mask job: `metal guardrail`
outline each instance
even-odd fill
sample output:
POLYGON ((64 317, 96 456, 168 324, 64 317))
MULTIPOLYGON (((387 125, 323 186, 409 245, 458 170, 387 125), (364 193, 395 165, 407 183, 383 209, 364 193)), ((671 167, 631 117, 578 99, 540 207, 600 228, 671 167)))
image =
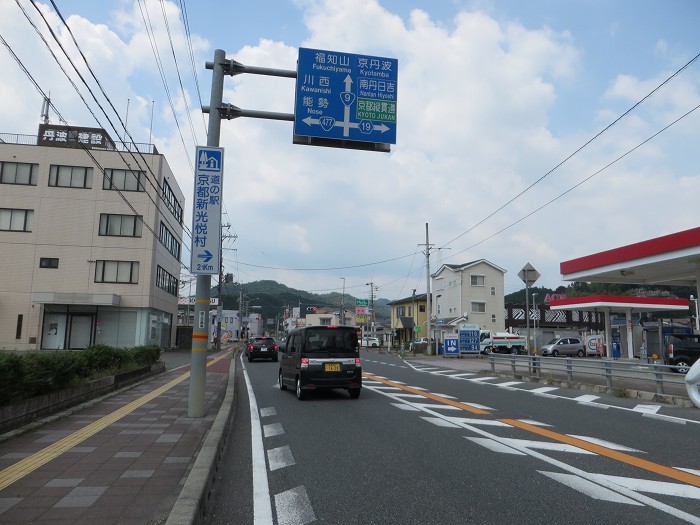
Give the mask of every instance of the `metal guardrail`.
POLYGON ((686 386, 685 376, 676 372, 675 366, 637 361, 632 362, 623 360, 573 357, 552 357, 509 355, 489 354, 488 358, 491 369, 495 374, 497 367, 510 368, 513 374, 526 373, 541 379, 546 372, 554 374, 565 375, 570 383, 583 376, 602 378, 608 391, 612 392, 615 388, 627 388, 629 384, 623 384, 624 381, 631 381, 655 384, 656 394, 666 394, 664 387, 670 385, 686 386))

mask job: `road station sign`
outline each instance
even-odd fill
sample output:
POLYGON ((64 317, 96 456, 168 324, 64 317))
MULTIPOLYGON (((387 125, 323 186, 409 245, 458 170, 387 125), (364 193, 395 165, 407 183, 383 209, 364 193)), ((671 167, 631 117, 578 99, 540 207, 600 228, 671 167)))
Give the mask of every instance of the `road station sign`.
POLYGON ((396 144, 396 136, 398 61, 396 59, 306 48, 300 48, 298 59, 294 129, 295 136, 388 144, 396 144))
POLYGON ((224 150, 220 148, 198 146, 196 150, 195 167, 195 181, 193 201, 193 219, 190 269, 192 274, 207 275, 219 274, 220 265, 221 209, 224 150))

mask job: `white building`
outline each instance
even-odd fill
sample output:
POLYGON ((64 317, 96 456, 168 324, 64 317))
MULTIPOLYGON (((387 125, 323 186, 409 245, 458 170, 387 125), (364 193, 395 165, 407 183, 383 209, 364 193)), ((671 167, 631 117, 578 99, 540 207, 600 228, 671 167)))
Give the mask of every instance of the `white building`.
POLYGON ((459 265, 443 264, 431 277, 431 284, 433 301, 431 306, 432 316, 438 326, 431 326, 438 339, 444 339, 445 334, 457 332, 459 324, 474 324, 491 331, 505 331, 504 290, 505 270, 484 259, 459 265))
POLYGON ((184 197, 165 159, 152 145, 114 144, 103 129, 40 125, 38 137, 0 134, 0 258, 3 268, 0 284, 0 348, 24 350, 82 348, 98 343, 123 347, 152 344, 168 347, 174 344, 178 300, 184 197))

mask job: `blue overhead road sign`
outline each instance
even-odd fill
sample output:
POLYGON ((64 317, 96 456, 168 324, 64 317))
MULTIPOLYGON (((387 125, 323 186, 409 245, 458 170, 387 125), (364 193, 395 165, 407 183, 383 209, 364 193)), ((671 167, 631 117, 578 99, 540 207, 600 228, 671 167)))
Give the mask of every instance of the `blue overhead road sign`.
POLYGON ((396 59, 339 52, 300 48, 297 74, 294 135, 330 139, 390 144, 396 144, 397 91, 398 63, 396 59))
POLYGON ((223 148, 197 146, 196 153, 195 182, 193 202, 193 218, 191 256, 191 274, 218 274, 220 265, 221 213, 222 184, 223 174, 223 148))

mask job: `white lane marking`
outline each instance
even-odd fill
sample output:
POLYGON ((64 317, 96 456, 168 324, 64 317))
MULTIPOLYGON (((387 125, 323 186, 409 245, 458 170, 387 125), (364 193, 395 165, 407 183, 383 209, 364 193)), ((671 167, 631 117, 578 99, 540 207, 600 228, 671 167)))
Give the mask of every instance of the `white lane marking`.
POLYGON ((402 389, 398 387, 386 386, 374 386, 375 389, 385 391, 402 391, 402 389))
POLYGON ((439 396, 442 398, 449 399, 457 399, 457 397, 449 395, 436 392, 432 392, 432 394, 439 396))
POLYGON ((695 499, 700 501, 700 488, 680 483, 665 482, 661 481, 641 479, 600 474, 592 474, 593 478, 605 479, 634 491, 655 494, 667 495, 695 499))
POLYGON ((516 455, 527 455, 523 453, 494 440, 486 438, 479 438, 464 436, 465 438, 478 444, 494 452, 501 453, 516 455))
MULTIPOLYGON (((512 386, 523 384, 523 382, 519 381, 509 381, 511 382, 498 383, 494 385, 497 386, 501 388, 505 388, 514 387, 512 386)), ((515 389, 510 388, 514 391, 515 389)))
POLYGON ((677 470, 680 470, 686 472, 699 476, 700 476, 700 470, 694 469, 685 468, 677 467, 673 467, 677 470))
POLYGON ((516 449, 527 449, 528 451, 537 450, 572 453, 587 455, 597 455, 594 453, 572 445, 556 442, 549 442, 511 438, 499 438, 499 442, 516 449))
POLYGON ((486 377, 482 377, 467 379, 467 381, 474 382, 484 382, 494 380, 499 378, 497 377, 492 377, 488 376, 486 377))
POLYGON ((669 416, 661 414, 642 413, 642 417, 645 417, 663 421, 672 422, 670 423, 680 424, 684 425, 691 421, 680 418, 677 418, 673 416, 669 416))
POLYGON ((256 399, 247 372, 246 366, 243 359, 243 354, 241 354, 241 360, 243 372, 249 398, 250 413, 251 421, 251 437, 252 459, 254 518, 254 525, 268 525, 273 522, 272 508, 266 466, 264 449, 261 430, 261 424, 256 399))
POLYGON ((411 403, 418 409, 425 407, 430 409, 453 410, 459 411, 463 410, 458 407, 450 405, 437 404, 427 403, 411 403))
POLYGON ((276 409, 273 407, 266 407, 268 408, 264 408, 260 409, 260 413, 261 417, 268 417, 277 415, 276 409))
POLYGON ((621 445, 605 440, 593 437, 570 434, 567 434, 568 436, 584 441, 594 444, 599 445, 612 450, 628 452, 641 453, 646 453, 640 450, 628 447, 621 445))
POLYGON ((420 418, 435 425, 440 427, 455 428, 462 428, 458 425, 452 423, 442 418, 436 417, 422 417, 420 418))
POLYGON ((427 372, 432 371, 439 370, 439 368, 429 367, 422 368, 414 367, 414 369, 420 372, 427 372))
POLYGON ((296 464, 289 445, 267 450, 268 463, 270 472, 296 464))
POLYGON ((580 403, 589 403, 598 399, 600 399, 600 396, 593 395, 589 394, 585 394, 574 398, 572 399, 580 403))
POLYGON ((532 425, 542 427, 552 427, 552 425, 534 420, 530 419, 518 419, 518 421, 532 425))
POLYGON ((598 500, 607 501, 615 503, 621 503, 638 506, 642 506, 642 504, 613 491, 608 489, 575 475, 542 471, 538 471, 542 474, 558 482, 598 500))
POLYGON ((453 374, 448 377, 455 378, 460 378, 477 375, 474 373, 456 373, 458 374, 453 374))
POLYGON ((656 414, 662 407, 659 405, 640 404, 635 406, 632 410, 637 412, 641 412, 651 414, 656 414))
POLYGON ((392 405, 400 409, 407 411, 421 411, 419 410, 421 409, 416 406, 411 405, 404 403, 392 403, 392 405))
POLYGON ((284 434, 284 431, 281 423, 272 423, 274 424, 264 425, 263 428, 264 436, 265 438, 274 436, 284 434))
POLYGON ((304 486, 300 486, 275 495, 275 506, 277 510, 277 525, 303 525, 313 522, 316 518, 305 488, 304 486))
POLYGON ((511 427, 508 424, 492 419, 467 418, 463 418, 447 416, 441 416, 441 418, 456 424, 460 426, 467 425, 487 426, 496 427, 511 427))
POLYGON ((539 387, 541 388, 531 389, 533 390, 528 390, 529 392, 537 394, 541 394, 549 392, 558 389, 558 387, 539 387))

